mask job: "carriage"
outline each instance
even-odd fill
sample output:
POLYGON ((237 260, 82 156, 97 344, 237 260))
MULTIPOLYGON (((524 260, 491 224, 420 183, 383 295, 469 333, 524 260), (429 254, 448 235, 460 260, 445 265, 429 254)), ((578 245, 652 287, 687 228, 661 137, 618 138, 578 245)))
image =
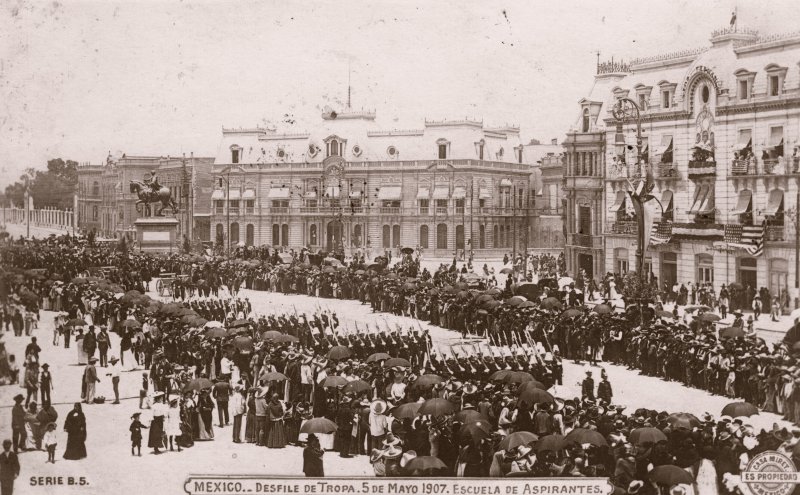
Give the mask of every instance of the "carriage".
POLYGON ((156 283, 156 291, 159 296, 173 296, 173 283, 175 279, 176 275, 175 273, 161 273, 156 283))

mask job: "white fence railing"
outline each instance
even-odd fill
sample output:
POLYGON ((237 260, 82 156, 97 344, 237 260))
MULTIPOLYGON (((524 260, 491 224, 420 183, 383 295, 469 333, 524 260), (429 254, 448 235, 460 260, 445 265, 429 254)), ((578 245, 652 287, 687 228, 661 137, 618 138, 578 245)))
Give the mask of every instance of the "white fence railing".
POLYGON ((1 219, 3 224, 12 224, 27 225, 29 220, 31 226, 58 230, 69 231, 73 229, 75 218, 75 214, 72 210, 42 209, 36 209, 28 210, 20 208, 2 208, 2 215, 1 219), (30 219, 26 216, 30 214, 30 219))

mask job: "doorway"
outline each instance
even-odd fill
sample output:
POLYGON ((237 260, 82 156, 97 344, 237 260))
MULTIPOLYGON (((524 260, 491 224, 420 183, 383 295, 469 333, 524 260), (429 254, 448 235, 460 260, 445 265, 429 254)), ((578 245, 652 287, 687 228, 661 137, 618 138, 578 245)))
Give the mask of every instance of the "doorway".
POLYGON ((677 282, 677 253, 666 252, 661 254, 661 283, 666 285, 670 290, 677 282))
POLYGON ((578 256, 578 268, 586 273, 588 277, 593 278, 594 276, 594 272, 593 257, 591 254, 579 253, 578 256))
POLYGON ((343 246, 343 222, 335 220, 327 223, 326 236, 326 249, 330 252, 342 251, 343 246))

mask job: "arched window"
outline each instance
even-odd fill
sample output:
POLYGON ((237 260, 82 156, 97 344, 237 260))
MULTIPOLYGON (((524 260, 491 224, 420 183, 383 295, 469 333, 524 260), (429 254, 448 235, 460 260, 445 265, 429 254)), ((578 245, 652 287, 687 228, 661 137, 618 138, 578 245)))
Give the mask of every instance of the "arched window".
POLYGON ((443 223, 437 225, 437 249, 447 249, 448 245, 448 241, 447 237, 448 233, 447 225, 443 223))
POLYGON ((486 231, 485 226, 486 225, 483 224, 479 225, 479 248, 483 250, 486 246, 486 231))
POLYGON ((278 224, 273 224, 272 229, 272 245, 275 246, 280 246, 280 225, 278 224))
POLYGON ((224 228, 222 224, 217 224, 215 228, 215 242, 220 243, 224 242, 224 228))
POLYGON ((419 243, 422 248, 429 248, 429 229, 428 225, 421 225, 419 231, 419 243))
POLYGON ((254 244, 254 225, 252 224, 247 224, 246 229, 246 238, 245 242, 247 246, 253 246, 254 244))
POLYGON ((332 139, 329 143, 329 156, 339 156, 340 154, 340 149, 338 140, 334 139, 332 139))
POLYGON ((585 132, 589 132, 590 126, 590 120, 589 109, 585 108, 583 112, 582 123, 582 131, 585 132))
POLYGON ((239 224, 235 222, 230 225, 230 239, 232 244, 234 245, 238 243, 239 241, 239 224))
POLYGON ((391 227, 388 225, 383 225, 382 230, 382 238, 383 248, 387 249, 392 247, 391 244, 391 227))
POLYGON ((464 249, 465 247, 464 230, 464 225, 457 225, 456 228, 456 248, 459 249, 464 249))
POLYGON ((396 247, 401 245, 401 241, 400 238, 401 234, 401 230, 400 225, 393 225, 392 230, 392 247, 396 247))
POLYGON ((317 225, 313 223, 310 227, 309 232, 309 244, 315 247, 318 243, 318 236, 317 225))
POLYGON ((356 224, 353 228, 353 232, 351 242, 354 247, 361 247, 363 242, 362 237, 362 228, 361 224, 356 224))
POLYGON ((289 234, 289 225, 284 223, 281 227, 281 245, 284 246, 288 246, 289 234))
POLYGON ((100 189, 99 182, 95 181, 94 181, 92 185, 92 196, 99 196, 100 194, 100 189))
POLYGON ((697 277, 696 279, 699 284, 713 284, 714 280, 714 275, 713 256, 709 254, 698 254, 696 257, 697 273, 697 277))

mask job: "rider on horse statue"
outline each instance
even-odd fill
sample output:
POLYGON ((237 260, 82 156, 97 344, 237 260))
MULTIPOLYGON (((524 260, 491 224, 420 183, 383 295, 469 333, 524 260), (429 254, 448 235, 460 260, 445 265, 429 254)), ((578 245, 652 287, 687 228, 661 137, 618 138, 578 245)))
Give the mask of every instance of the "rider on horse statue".
POLYGON ((155 170, 154 170, 149 173, 151 174, 149 178, 147 177, 144 178, 144 183, 150 187, 152 193, 157 194, 160 190, 162 186, 158 183, 158 177, 155 170))

